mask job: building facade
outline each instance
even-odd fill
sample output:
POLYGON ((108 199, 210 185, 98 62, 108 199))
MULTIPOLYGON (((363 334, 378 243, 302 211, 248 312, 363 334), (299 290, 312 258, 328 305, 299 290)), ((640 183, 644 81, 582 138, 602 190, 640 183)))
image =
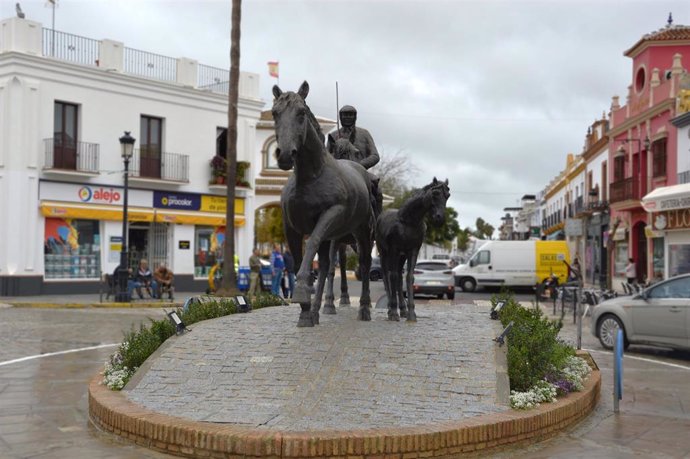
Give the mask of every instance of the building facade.
MULTIPOLYGON (((204 290, 209 269, 222 253, 226 206, 224 174, 213 157, 224 157, 226 144, 228 71, 202 65, 188 58, 169 58, 124 47, 123 43, 110 40, 95 40, 45 29, 39 23, 14 17, 0 22, 0 195, 0 296, 47 293, 98 292, 102 273, 111 273, 118 265, 122 242, 123 165, 118 138, 127 130, 137 139, 130 167, 128 247, 131 267, 146 258, 151 265, 164 261, 174 271, 178 290, 204 290)), ((240 81, 237 157, 242 173, 236 179, 235 223, 235 248, 241 260, 248 259, 254 240, 255 177, 260 174, 256 132, 265 103, 259 97, 259 75, 241 72, 240 81)))
POLYGON ((690 248, 690 235, 683 231, 660 230, 654 228, 652 216, 642 207, 642 198, 657 189, 677 184, 680 152, 674 126, 670 120, 676 118, 681 76, 688 71, 683 63, 683 56, 690 57, 690 26, 673 25, 670 20, 666 27, 645 35, 623 54, 632 60, 631 80, 625 105, 621 106, 617 97, 613 98, 610 117, 608 172, 612 228, 616 228, 612 238, 612 252, 610 262, 614 283, 624 280, 626 263, 631 258, 635 261, 638 282, 644 282, 653 278, 674 275, 678 270, 669 268, 670 247, 678 247, 683 253, 690 248))

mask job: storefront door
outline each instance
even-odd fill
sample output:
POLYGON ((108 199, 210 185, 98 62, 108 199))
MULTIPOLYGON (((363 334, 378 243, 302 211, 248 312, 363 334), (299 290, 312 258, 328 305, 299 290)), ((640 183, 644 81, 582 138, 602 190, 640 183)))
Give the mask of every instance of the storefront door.
POLYGON ((130 265, 133 269, 137 267, 141 259, 146 259, 152 270, 162 262, 168 264, 168 225, 163 223, 134 223, 130 225, 129 234, 129 249, 130 265))

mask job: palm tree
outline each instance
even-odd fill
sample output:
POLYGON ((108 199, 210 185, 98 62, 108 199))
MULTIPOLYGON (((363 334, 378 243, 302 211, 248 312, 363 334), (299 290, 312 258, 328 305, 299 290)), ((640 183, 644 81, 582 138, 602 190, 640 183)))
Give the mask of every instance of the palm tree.
MULTIPOLYGON (((229 82, 227 143, 227 177, 232 178, 236 177, 237 161, 237 130, 239 83, 240 39, 241 7, 241 0, 232 0, 231 27, 230 67, 229 82)), ((237 287, 234 263, 235 247, 234 237, 235 197, 235 188, 236 184, 234 179, 227 179, 227 194, 226 219, 223 276, 223 280, 220 288, 217 293, 223 296, 233 296, 239 294, 237 287)))

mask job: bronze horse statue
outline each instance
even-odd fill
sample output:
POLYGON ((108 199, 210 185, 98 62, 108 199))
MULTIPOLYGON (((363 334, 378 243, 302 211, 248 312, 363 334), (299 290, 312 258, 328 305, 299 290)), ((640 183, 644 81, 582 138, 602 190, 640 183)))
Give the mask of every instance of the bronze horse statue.
MULTIPOLYGON (((339 262, 341 275, 340 279, 341 295, 339 301, 339 306, 349 306, 350 302, 348 286, 346 266, 347 254, 347 246, 351 245, 356 252, 357 250, 354 239, 350 237, 346 240, 338 241, 332 241, 332 245, 330 253, 330 266, 326 283, 323 310, 323 314, 336 314, 334 299, 335 254, 337 253, 339 262)), ((359 150, 354 144, 354 130, 349 138, 342 137, 335 140, 329 133, 328 151, 336 160, 347 160, 360 163, 362 156, 359 150)), ((370 181, 372 188, 370 193, 371 203, 374 209, 375 216, 377 219, 382 211, 382 195, 378 187, 379 179, 376 175, 369 173, 370 181)))
POLYGON ((398 321, 403 317, 407 317, 407 321, 416 321, 413 284, 414 276, 413 272, 426 231, 425 216, 429 215, 432 224, 439 226, 444 223, 446 202, 450 195, 448 181, 440 182, 434 177, 432 182, 412 194, 399 209, 386 210, 378 217, 376 229, 376 243, 379 253, 388 303, 388 319, 398 321), (402 289, 402 272, 406 261, 407 263, 406 290, 409 302, 406 309, 402 289), (401 309, 398 315, 398 304, 401 309))
POLYGON ((351 161, 338 161, 327 152, 318 122, 305 102, 310 87, 305 80, 296 93, 291 91, 283 92, 276 84, 273 88, 274 101, 272 110, 278 147, 276 151, 278 165, 283 171, 295 168, 282 192, 281 201, 285 235, 298 269, 292 301, 300 304, 301 310, 297 327, 308 327, 319 323, 319 314, 326 276, 329 270, 331 241, 339 241, 351 235, 356 240, 363 277, 358 320, 371 320, 371 305, 369 285, 373 229, 376 221, 370 194, 371 186, 369 173, 360 165, 351 161), (312 262, 317 252, 319 256, 319 275, 313 304, 309 282, 312 262), (306 246, 303 254, 303 241, 307 234, 306 246))

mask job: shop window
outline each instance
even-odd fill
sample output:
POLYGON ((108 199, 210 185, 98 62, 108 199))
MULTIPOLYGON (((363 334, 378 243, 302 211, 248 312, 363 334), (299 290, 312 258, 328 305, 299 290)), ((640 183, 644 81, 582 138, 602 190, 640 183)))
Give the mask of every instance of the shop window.
POLYGON ((614 272, 616 276, 625 277, 625 269, 629 259, 628 252, 628 243, 617 243, 615 247, 615 261, 614 272))
POLYGON ((225 227, 196 226, 195 233, 195 247, 196 251, 194 259, 195 261, 195 277, 206 278, 213 267, 223 257, 223 247, 224 243, 225 227))
POLYGON ((669 274, 671 277, 682 274, 690 273, 690 245, 686 244, 676 244, 672 245, 669 245, 669 274))
POLYGON ((666 160, 667 156, 666 151, 666 139, 664 139, 653 143, 652 148, 653 162, 652 167, 653 177, 662 177, 666 176, 666 160))
POLYGON ((96 279, 100 277, 100 245, 99 222, 95 220, 77 220, 53 218, 45 218, 44 250, 45 258, 45 279, 96 279))

